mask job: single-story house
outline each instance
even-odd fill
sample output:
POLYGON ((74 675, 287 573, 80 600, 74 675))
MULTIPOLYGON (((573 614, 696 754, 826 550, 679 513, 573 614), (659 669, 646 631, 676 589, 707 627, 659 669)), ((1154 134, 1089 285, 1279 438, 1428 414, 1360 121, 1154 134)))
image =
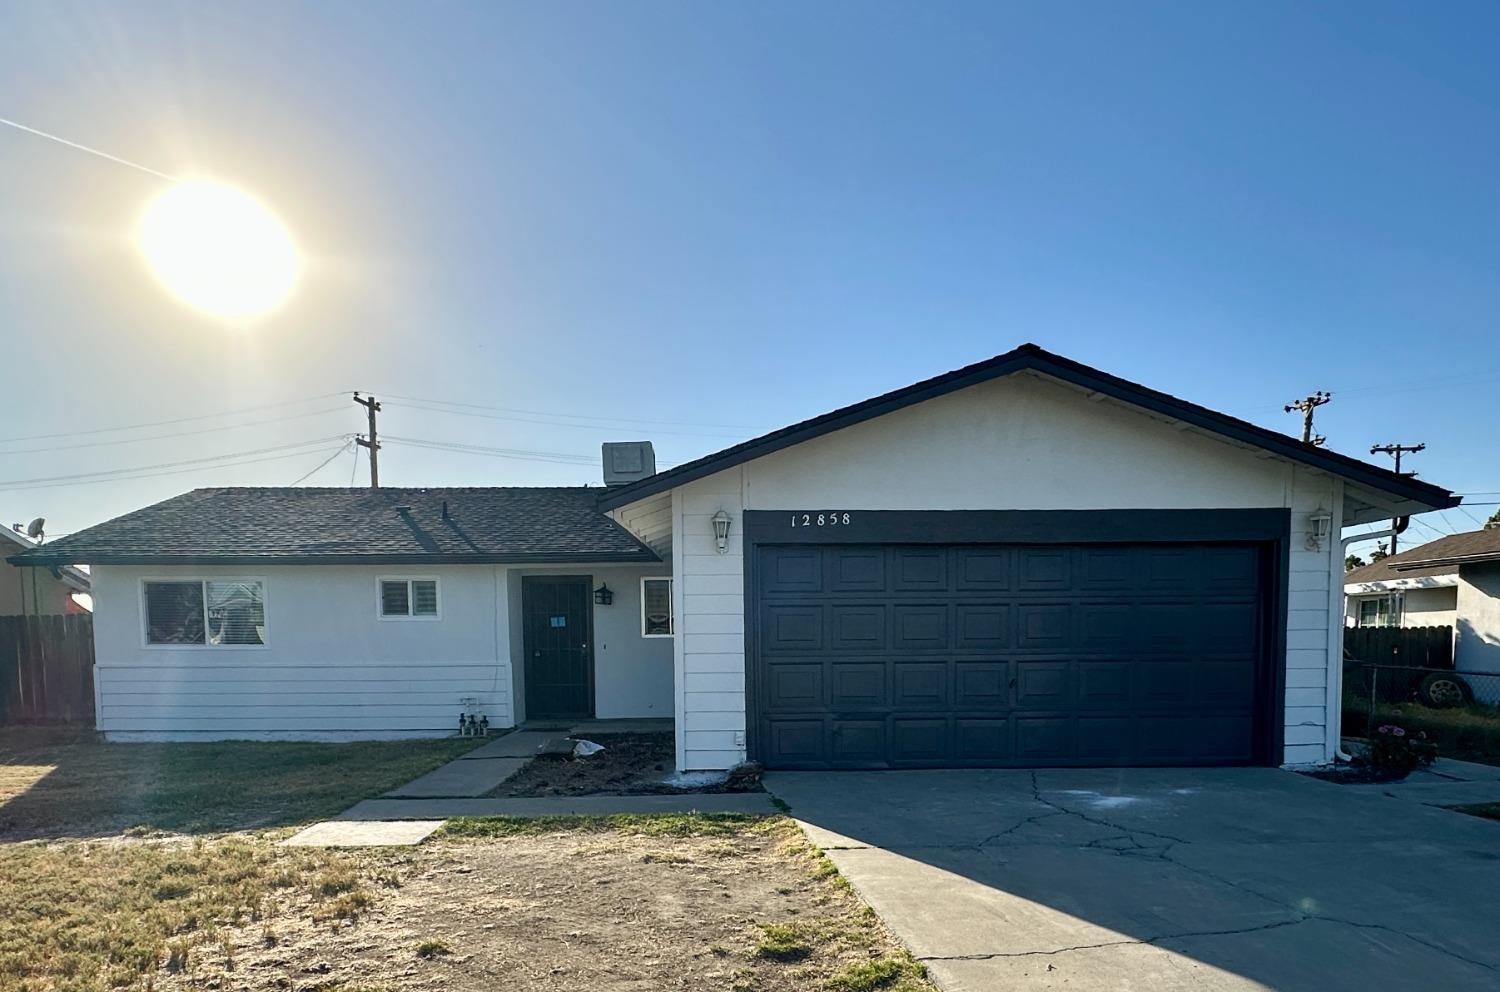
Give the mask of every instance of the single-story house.
POLYGON ((1030 346, 843 408, 658 473, 646 445, 606 446, 606 487, 555 489, 209 489, 193 491, 18 556, 94 567, 99 727, 112 739, 257 737, 370 738, 449 734, 462 712, 479 711, 495 726, 554 719, 667 716, 675 721, 679 769, 724 769, 751 757, 778 768, 1314 764, 1337 753, 1344 526, 1457 505, 1449 491, 1204 408, 1030 346))
MULTIPOLYGON (((73 564, 50 564, 22 565, 6 561, 0 568, 0 616, 55 615, 84 614, 89 613, 90 576, 73 564)), ((0 527, 0 546, 5 546, 7 554, 38 547, 38 542, 20 531, 19 527, 0 527)))
POLYGON ((1451 535, 1350 572, 1344 580, 1349 613, 1358 624, 1409 626, 1441 624, 1454 626, 1454 667, 1462 672, 1500 672, 1500 527, 1489 527, 1475 531, 1451 535))

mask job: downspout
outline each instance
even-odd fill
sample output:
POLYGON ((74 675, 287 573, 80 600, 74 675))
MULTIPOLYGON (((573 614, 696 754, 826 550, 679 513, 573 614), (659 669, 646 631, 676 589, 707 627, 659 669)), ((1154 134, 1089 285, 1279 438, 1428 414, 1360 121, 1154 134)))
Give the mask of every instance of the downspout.
MULTIPOLYGON (((1337 663, 1333 667, 1333 684, 1330 688, 1331 699, 1339 701, 1334 710, 1334 717, 1338 722, 1334 736, 1334 754, 1337 759, 1348 762, 1354 758, 1342 749, 1342 698, 1344 669, 1343 656, 1344 624, 1345 609, 1341 596, 1339 614, 1337 663)), ((1395 518, 1393 526, 1382 530, 1362 533, 1341 538, 1341 558, 1346 558, 1348 549, 1351 544, 1367 540, 1398 535, 1405 532, 1411 520, 1408 515, 1395 518)))

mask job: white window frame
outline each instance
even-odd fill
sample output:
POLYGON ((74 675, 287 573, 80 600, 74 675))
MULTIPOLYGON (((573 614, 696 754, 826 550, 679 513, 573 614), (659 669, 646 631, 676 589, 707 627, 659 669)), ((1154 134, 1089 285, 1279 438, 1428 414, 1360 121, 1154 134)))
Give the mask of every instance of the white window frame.
POLYGON ((1396 605, 1392 596, 1386 594, 1379 596, 1372 596, 1364 598, 1358 601, 1356 616, 1356 627, 1388 627, 1397 626, 1396 605), (1374 607, 1372 622, 1366 623, 1364 617, 1364 608, 1367 604, 1374 607))
POLYGON ((375 610, 377 619, 384 621, 405 622, 415 621, 428 622, 441 620, 443 596, 439 577, 432 575, 386 575, 377 577, 375 585, 375 610), (432 614, 417 615, 410 613, 404 615, 383 613, 383 584, 387 582, 403 582, 407 584, 408 592, 408 610, 412 609, 415 603, 410 584, 417 581, 433 582, 437 604, 437 611, 432 614))
POLYGON ((270 584, 263 576, 225 575, 212 576, 202 575, 168 576, 155 575, 139 578, 138 598, 141 646, 149 650, 225 651, 242 650, 264 650, 271 647, 271 605, 270 584), (146 591, 147 585, 153 583, 184 583, 197 582, 201 585, 210 582, 254 582, 260 585, 265 618, 264 631, 261 644, 213 644, 206 637, 210 628, 207 615, 208 599, 206 588, 202 589, 205 641, 201 644, 166 644, 149 642, 149 616, 146 591))
POLYGON ((643 576, 640 581, 640 629, 642 638, 675 638, 676 624, 674 593, 674 576, 643 576), (668 584, 669 633, 647 633, 646 624, 646 586, 647 582, 664 582, 668 584))

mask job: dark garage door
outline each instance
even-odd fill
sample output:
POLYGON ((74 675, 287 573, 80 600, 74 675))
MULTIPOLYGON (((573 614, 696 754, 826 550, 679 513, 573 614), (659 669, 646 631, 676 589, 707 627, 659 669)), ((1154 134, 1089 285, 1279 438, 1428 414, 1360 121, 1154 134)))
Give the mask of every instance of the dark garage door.
POLYGON ((1254 544, 1052 546, 760 546, 755 569, 754 685, 757 757, 773 768, 984 766, 1220 765, 1262 763, 1267 703, 1261 552, 1254 544))

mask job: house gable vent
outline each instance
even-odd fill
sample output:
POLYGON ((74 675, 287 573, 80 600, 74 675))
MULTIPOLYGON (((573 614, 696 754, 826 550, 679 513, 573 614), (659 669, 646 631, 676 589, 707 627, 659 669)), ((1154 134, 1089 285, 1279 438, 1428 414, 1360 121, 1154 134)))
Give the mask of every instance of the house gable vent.
POLYGON ((632 483, 651 476, 656 473, 654 449, 650 441, 611 442, 602 444, 603 468, 603 478, 606 486, 617 486, 632 483))

